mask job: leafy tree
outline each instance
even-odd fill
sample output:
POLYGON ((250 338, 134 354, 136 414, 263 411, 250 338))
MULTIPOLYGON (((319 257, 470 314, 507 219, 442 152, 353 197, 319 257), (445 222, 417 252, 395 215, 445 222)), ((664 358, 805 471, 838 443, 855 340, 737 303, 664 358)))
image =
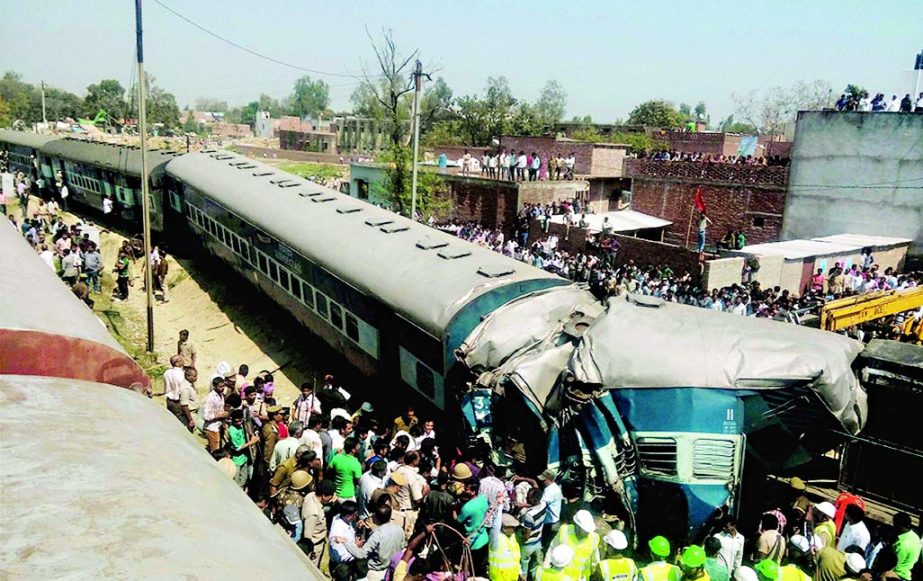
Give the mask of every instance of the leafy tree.
POLYGON ((34 91, 34 87, 27 83, 23 82, 21 74, 11 71, 7 71, 0 80, 0 97, 5 101, 10 119, 10 123, 16 120, 24 120, 27 124, 41 119, 34 119, 30 114, 30 98, 34 91))
POLYGON ((567 101, 567 95, 560 83, 556 80, 552 80, 547 82, 542 90, 539 98, 534 107, 536 115, 543 127, 544 131, 551 131, 556 123, 563 119, 565 113, 567 101))
POLYGON ((703 101, 699 101, 696 105, 693 111, 696 119, 705 121, 708 119, 707 112, 707 107, 703 101))
POLYGON ((312 117, 327 109, 330 100, 329 95, 329 86, 322 80, 312 80, 311 77, 306 75, 296 81, 291 98, 292 112, 299 117, 312 117))
MULTIPOLYGON (((410 180, 405 179, 410 173, 412 155, 409 148, 401 144, 392 145, 382 157, 382 161, 388 164, 385 180, 372 186, 376 196, 386 199, 393 210, 405 216, 409 216, 412 204, 412 190, 410 180)), ((418 173, 416 210, 424 220, 430 216, 441 219, 448 214, 451 204, 445 194, 447 190, 445 183, 439 175, 431 171, 423 170, 418 173)))
MULTIPOLYGON (((75 119, 81 114, 84 104, 83 100, 75 94, 53 87, 46 86, 45 90, 46 112, 47 119, 50 121, 61 120, 67 118, 75 119)), ((41 91, 37 88, 36 93, 37 109, 35 113, 36 120, 41 119, 41 91)))
POLYGON ((465 144, 465 139, 460 119, 450 119, 449 120, 437 122, 423 135, 421 139, 423 146, 430 148, 441 145, 461 145, 465 144))
POLYGON ((719 131, 730 133, 753 134, 757 134, 758 132, 757 128, 752 125, 735 121, 733 115, 729 115, 726 119, 722 120, 718 127, 719 131))
POLYGON ((670 128, 680 126, 683 122, 683 118, 680 112, 674 109, 670 103, 662 100, 652 100, 641 104, 634 108, 629 115, 628 123, 632 125, 641 125, 651 127, 661 127, 670 128))
POLYGON ((83 109, 84 114, 92 118, 101 109, 105 110, 110 118, 121 120, 126 117, 127 107, 125 96, 125 90, 117 80, 111 79, 105 79, 97 83, 88 86, 83 109))
POLYGON ((453 98, 453 93, 442 77, 439 77, 424 89, 420 99, 420 115, 421 133, 425 134, 430 131, 434 124, 452 119, 454 115, 451 109, 453 98))
MULTIPOLYGON (((179 117, 180 112, 174 95, 167 92, 162 88, 156 85, 156 80, 153 75, 145 74, 146 110, 146 122, 151 125, 161 123, 168 129, 174 129, 180 126, 179 117)), ((130 92, 130 108, 127 113, 131 116, 137 116, 138 111, 137 102, 137 85, 130 92)))
POLYGON ((8 103, 2 95, 0 95, 0 127, 9 127, 12 121, 11 116, 11 111, 10 107, 8 103))
POLYGON ((691 106, 685 103, 681 103, 678 109, 679 113, 687 118, 692 117, 692 111, 691 106))

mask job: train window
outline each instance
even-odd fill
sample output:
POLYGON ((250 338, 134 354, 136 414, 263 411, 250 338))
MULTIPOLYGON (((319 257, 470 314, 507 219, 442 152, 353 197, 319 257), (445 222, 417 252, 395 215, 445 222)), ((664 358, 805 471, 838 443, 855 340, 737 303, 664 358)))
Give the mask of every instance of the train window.
POLYGON ((249 262, 252 263, 253 260, 251 254, 250 248, 248 243, 242 240, 241 243, 242 256, 249 262))
POLYGON ((279 283, 286 291, 290 291, 290 280, 288 271, 280 267, 279 270, 279 283))
POLYGON ((268 266, 269 264, 269 275, 274 281, 279 282, 279 269, 277 263, 269 258, 268 266))
POLYGON ((435 398, 435 383, 433 371, 418 361, 416 363, 416 385, 417 389, 430 398, 435 398))
POLYGON ((314 291, 312 287, 307 283, 303 283, 303 296, 302 300, 305 305, 313 309, 315 305, 314 296, 314 291))
POLYGON ((331 302, 330 305, 330 322, 340 331, 343 327, 343 310, 338 304, 331 302))
POLYGON ((241 253, 241 247, 239 238, 235 235, 232 235, 232 244, 234 253, 238 254, 239 256, 241 253))
POLYGON ((345 315, 345 332, 348 338, 358 343, 360 339, 358 321, 355 316, 347 312, 345 315))
POLYGON ((291 275, 291 283, 290 292, 296 299, 301 300, 301 295, 302 283, 298 277, 294 275, 291 275))
POLYGON ((261 252, 257 251, 258 261, 258 267, 261 272, 266 273, 268 272, 267 257, 261 252))
POLYGON ((316 310, 322 318, 327 319, 328 315, 327 308, 327 297, 318 291, 316 294, 316 310))

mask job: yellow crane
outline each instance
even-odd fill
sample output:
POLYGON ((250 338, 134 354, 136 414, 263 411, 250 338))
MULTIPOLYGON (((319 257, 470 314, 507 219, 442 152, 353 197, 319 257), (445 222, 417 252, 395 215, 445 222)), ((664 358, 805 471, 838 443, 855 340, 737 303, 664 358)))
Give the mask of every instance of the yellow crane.
POLYGON ((906 289, 875 292, 831 301, 822 308, 821 313, 820 328, 831 331, 839 331, 866 322, 903 312, 923 307, 923 287, 917 287, 906 289))

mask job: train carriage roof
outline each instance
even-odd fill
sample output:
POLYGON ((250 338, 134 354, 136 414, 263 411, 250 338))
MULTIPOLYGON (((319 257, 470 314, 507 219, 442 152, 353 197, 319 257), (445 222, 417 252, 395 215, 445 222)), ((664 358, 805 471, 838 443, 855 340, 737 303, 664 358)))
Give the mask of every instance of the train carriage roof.
MULTIPOLYGON (((65 138, 52 141, 44 145, 41 149, 43 153, 56 157, 134 176, 140 176, 142 172, 142 162, 140 148, 126 145, 90 141, 72 138, 65 138)), ((174 158, 174 154, 158 151, 148 152, 149 170, 151 176, 156 177, 163 173, 165 164, 174 158)))
POLYGON ((7 143, 34 148, 39 149, 48 143, 61 138, 58 136, 44 135, 28 132, 0 129, 0 142, 7 143))
POLYGON ((569 282, 556 276, 391 212, 242 156, 221 152, 182 155, 168 163, 167 172, 173 177, 195 188, 223 206, 361 291, 382 300, 405 318, 436 337, 443 337, 451 320, 469 302, 500 287, 535 280, 547 280, 548 287, 569 282))
POLYGON ((0 279, 0 344, 4 353, 0 356, 0 373, 48 375, 96 380, 126 387, 136 382, 146 385, 150 382, 143 371, 114 339, 100 320, 70 290, 42 260, 13 226, 0 224, 0 266, 5 274, 0 279))
POLYGON ((167 579, 190 578, 245 579, 325 578, 280 527, 274 526, 168 411, 139 393, 98 383, 57 378, 4 375, 0 377, 1 477, 4 506, 0 518, 0 567, 10 579, 167 579))

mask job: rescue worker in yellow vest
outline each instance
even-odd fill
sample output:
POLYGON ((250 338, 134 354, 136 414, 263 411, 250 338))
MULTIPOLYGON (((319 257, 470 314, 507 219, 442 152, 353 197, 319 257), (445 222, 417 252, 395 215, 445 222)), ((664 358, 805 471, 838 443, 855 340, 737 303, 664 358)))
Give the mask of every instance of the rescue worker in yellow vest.
MULTIPOLYGON (((588 580, 599 564, 599 535, 595 532, 596 525, 591 513, 584 509, 576 512, 573 518, 573 524, 566 524, 562 523, 558 532, 553 539, 549 548, 551 550, 560 545, 568 545, 573 551, 574 557, 566 572, 575 579, 588 580)), ((545 565, 549 564, 550 556, 550 551, 546 557, 545 565)))
POLYGON ((832 503, 826 501, 816 504, 813 508, 812 513, 814 524, 814 536, 822 539, 824 547, 835 547, 837 542, 836 527, 834 520, 836 509, 832 503))
POLYGON ((710 577, 705 570, 706 554, 703 548, 697 545, 690 545, 683 550, 680 560, 680 563, 683 577, 683 581, 710 581, 710 577))
POLYGON ((520 524, 518 520, 510 514, 503 513, 500 532, 491 535, 488 556, 488 576, 491 581, 519 581, 522 577, 520 570, 520 546, 515 534, 520 524))
POLYGON ((757 574, 759 581, 778 581, 780 574, 780 568, 777 562, 773 559, 763 559, 753 567, 757 574))
POLYGON ((567 571, 573 561, 574 553, 571 547, 567 545, 559 545, 548 551, 549 559, 538 572, 535 581, 578 581, 569 575, 567 571))
POLYGON ((652 557, 652 562, 639 570, 639 575, 642 581, 681 581, 682 573, 679 567, 668 562, 671 552, 671 547, 669 542, 664 536, 655 536, 647 543, 652 557))
POLYGON ((781 581, 811 581, 813 578, 804 572, 805 563, 810 561, 812 558, 810 541, 802 535, 793 535, 789 542, 789 547, 786 553, 786 558, 787 564, 780 569, 780 577, 781 581))
POLYGON ((597 579, 601 581, 637 581, 638 569, 633 559, 624 556, 624 552, 628 545, 627 538, 621 530, 615 529, 606 534, 603 538, 606 548, 607 554, 606 558, 600 561, 597 573, 597 579))

